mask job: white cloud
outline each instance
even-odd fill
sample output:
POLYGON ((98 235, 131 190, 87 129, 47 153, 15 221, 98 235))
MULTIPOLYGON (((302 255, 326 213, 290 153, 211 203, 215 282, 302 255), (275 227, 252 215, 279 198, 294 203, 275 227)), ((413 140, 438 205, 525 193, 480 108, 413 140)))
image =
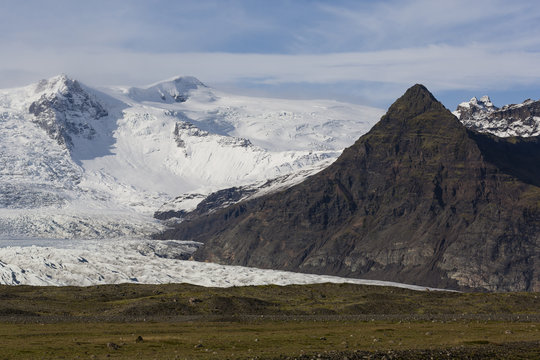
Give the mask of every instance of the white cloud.
POLYGON ((432 44, 463 45, 475 42, 486 43, 505 43, 520 39, 538 39, 538 3, 531 1, 478 0, 474 1, 463 0, 443 1, 422 0, 388 1, 342 3, 338 2, 322 3, 318 7, 329 16, 324 26, 312 29, 321 39, 323 49, 333 43, 335 48, 354 47, 354 44, 364 50, 402 48, 432 44))
POLYGON ((461 46, 431 45, 418 48, 365 52, 301 55, 246 54, 216 53, 141 53, 112 50, 104 52, 84 51, 58 53, 54 51, 40 51, 35 53, 28 49, 8 52, 3 55, 4 67, 23 73, 38 73, 43 77, 63 72, 79 77, 93 84, 142 84, 179 74, 191 74, 209 82, 223 83, 227 82, 236 83, 246 81, 272 84, 305 82, 321 84, 348 81, 359 81, 400 84, 423 82, 438 90, 485 88, 489 86, 505 87, 536 82, 540 81, 540 52, 506 52, 497 48, 480 45, 461 46), (36 68, 36 60, 41 65, 36 68))
POLYGON ((423 83, 434 91, 527 87, 539 81, 540 32, 539 7, 535 1, 480 0, 476 1, 387 0, 374 2, 341 1, 278 1, 274 2, 229 0, 167 2, 138 0, 110 2, 101 0, 83 5, 66 0, 36 1, 30 0, 14 4, 0 3, 0 46, 2 53, 0 68, 0 87, 20 85, 60 73, 67 73, 91 85, 141 85, 180 74, 193 75, 210 84, 228 84, 232 87, 280 86, 290 84, 321 88, 346 83, 359 83, 367 88, 355 90, 363 99, 384 98, 392 99, 397 92, 414 83, 423 83), (385 89, 374 96, 374 88, 385 89))

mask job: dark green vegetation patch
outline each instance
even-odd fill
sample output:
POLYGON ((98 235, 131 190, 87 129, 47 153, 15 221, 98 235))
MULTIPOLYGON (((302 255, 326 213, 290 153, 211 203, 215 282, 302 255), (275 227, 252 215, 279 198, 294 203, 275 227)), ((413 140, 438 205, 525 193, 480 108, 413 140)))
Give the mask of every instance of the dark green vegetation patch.
POLYGON ((278 286, 274 285, 251 287, 209 288, 185 284, 147 285, 124 284, 87 287, 60 287, 0 286, 0 319, 9 320, 23 319, 41 321, 81 321, 106 320, 121 321, 182 319, 187 316, 201 318, 216 316, 240 317, 263 315, 277 317, 285 317, 297 315, 314 315, 365 316, 378 315, 382 317, 403 316, 421 319, 425 317, 466 317, 477 316, 487 320, 502 317, 538 317, 540 310, 540 295, 536 293, 467 293, 428 291, 414 291, 400 288, 346 284, 323 284, 278 286))

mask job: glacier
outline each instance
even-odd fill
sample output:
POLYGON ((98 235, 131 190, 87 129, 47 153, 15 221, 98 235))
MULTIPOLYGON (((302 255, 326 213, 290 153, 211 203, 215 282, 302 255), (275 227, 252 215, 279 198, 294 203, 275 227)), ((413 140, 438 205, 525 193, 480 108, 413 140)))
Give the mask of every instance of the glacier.
POLYGON ((58 239, 42 239, 37 246, 35 239, 0 240, 0 284, 46 286, 87 286, 105 284, 134 283, 156 284, 169 283, 186 283, 208 287, 225 287, 276 284, 280 285, 326 283, 348 283, 364 285, 389 286, 421 291, 437 289, 385 281, 367 280, 244 267, 223 265, 185 260, 202 244, 193 242, 131 239, 72 240, 58 239))
POLYGON ((328 100, 287 100, 233 95, 210 88, 194 77, 177 77, 143 87, 89 87, 65 75, 60 75, 20 88, 0 90, 0 284, 17 285, 84 286, 119 283, 188 283, 205 286, 227 286, 337 282, 405 287, 422 291, 426 288, 392 283, 194 262, 189 260, 192 253, 203 244, 186 241, 149 240, 151 235, 165 228, 166 223, 153 217, 156 211, 192 211, 213 192, 234 187, 246 192, 240 199, 286 188, 323 169, 377 121, 384 111, 380 109, 328 100))
POLYGON ((18 237, 81 239, 127 237, 147 238, 151 234, 163 229, 164 224, 153 218, 154 212, 164 205, 176 209, 192 209, 210 193, 234 186, 246 186, 297 173, 299 179, 325 167, 374 124, 383 113, 380 109, 325 100, 284 100, 232 95, 212 89, 193 77, 178 77, 144 87, 121 87, 91 88, 63 74, 22 88, 0 90, 0 235, 18 237))

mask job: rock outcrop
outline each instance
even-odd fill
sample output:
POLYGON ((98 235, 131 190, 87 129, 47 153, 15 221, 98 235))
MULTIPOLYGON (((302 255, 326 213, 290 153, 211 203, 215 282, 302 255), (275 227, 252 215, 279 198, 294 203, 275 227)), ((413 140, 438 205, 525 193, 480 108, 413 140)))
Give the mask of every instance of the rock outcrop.
POLYGON ((468 102, 461 103, 454 113, 463 124, 468 127, 479 132, 488 133, 501 137, 519 136, 523 137, 536 136, 540 135, 540 101, 535 101, 528 99, 520 104, 505 105, 501 109, 494 106, 488 96, 483 96, 480 100, 473 98, 468 102))
POLYGON ((28 111, 35 116, 33 121, 46 131, 49 136, 61 145, 71 148, 73 144, 72 136, 76 135, 90 139, 94 136, 96 132, 92 125, 92 121, 108 115, 108 113, 99 102, 87 93, 76 80, 70 79, 63 75, 48 80, 42 80, 36 88, 36 93, 42 93, 39 99, 33 102, 29 107, 28 111))

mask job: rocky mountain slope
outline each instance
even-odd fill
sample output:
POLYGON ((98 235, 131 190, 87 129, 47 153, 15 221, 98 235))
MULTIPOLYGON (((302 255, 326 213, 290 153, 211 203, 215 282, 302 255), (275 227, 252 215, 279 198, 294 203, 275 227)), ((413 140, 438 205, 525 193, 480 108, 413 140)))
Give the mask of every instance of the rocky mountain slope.
POLYGON ((193 209, 208 193, 233 186, 241 186, 291 174, 297 171, 319 167, 336 158, 358 136, 368 130, 380 114, 378 109, 330 101, 301 101, 255 98, 231 95, 211 89, 193 77, 179 77, 142 88, 114 88, 94 89, 62 75, 21 88, 0 91, 0 238, 26 237, 43 238, 97 238, 130 236, 143 237, 161 229, 161 224, 151 217, 158 208, 183 193, 198 194, 187 201, 171 202, 170 210, 193 209))
MULTIPOLYGON (((499 137, 507 137, 514 136, 527 137, 540 135, 540 107, 540 101, 526 100, 520 104, 505 105, 501 108, 496 107, 491 101, 488 95, 478 99, 474 97, 468 102, 461 103, 453 113, 466 127, 479 132, 492 134, 499 137)), ((315 167, 308 173, 307 169, 301 172, 290 174, 271 180, 238 187, 223 189, 209 195, 197 194, 183 194, 172 201, 165 204, 155 213, 155 217, 162 220, 169 219, 179 221, 186 217, 190 218, 240 201, 259 196, 290 186, 303 180, 306 174, 313 174, 319 171, 327 165, 315 167), (284 178, 289 179, 295 178, 296 180, 283 183, 284 178), (199 204, 196 208, 190 204, 195 202, 199 204)))
POLYGON ((540 135, 540 101, 535 101, 528 99, 520 104, 516 104, 506 105, 501 108, 494 106, 488 96, 483 96, 480 100, 474 97, 468 102, 464 102, 459 105, 454 113, 464 125, 474 130, 485 133, 489 133, 501 137, 519 136, 524 137, 540 135))
POLYGON ((423 86, 415 85, 393 104, 377 124, 350 147, 330 166, 299 184, 280 192, 246 201, 184 221, 161 235, 167 238, 199 241, 206 244, 195 253, 196 259, 223 263, 404 282, 427 286, 461 289, 504 290, 540 290, 540 142, 538 138, 499 138, 467 129, 423 86))

